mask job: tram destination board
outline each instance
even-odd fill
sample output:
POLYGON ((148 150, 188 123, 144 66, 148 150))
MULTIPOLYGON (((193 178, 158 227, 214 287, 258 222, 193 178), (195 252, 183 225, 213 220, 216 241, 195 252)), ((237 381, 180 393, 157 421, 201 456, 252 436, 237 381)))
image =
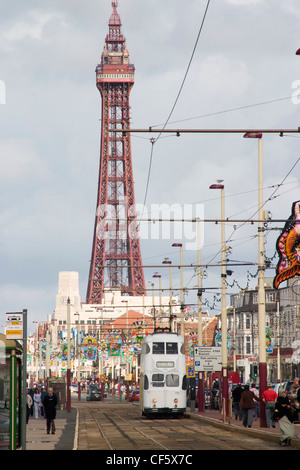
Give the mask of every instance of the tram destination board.
POLYGON ((195 372, 217 372, 222 370, 222 360, 221 347, 195 347, 194 350, 195 372))

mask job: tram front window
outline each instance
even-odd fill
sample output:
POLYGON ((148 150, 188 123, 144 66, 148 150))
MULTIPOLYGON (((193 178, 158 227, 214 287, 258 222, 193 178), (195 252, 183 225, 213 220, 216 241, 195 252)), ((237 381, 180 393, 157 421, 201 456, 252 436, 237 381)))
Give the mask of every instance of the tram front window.
POLYGON ((169 387, 178 387, 179 385, 179 375, 177 374, 167 374, 166 377, 166 386, 169 387))
POLYGON ((153 342, 153 346, 152 351, 153 349, 153 354, 164 354, 164 343, 162 342, 153 342))
POLYGON ((161 374, 157 373, 152 375, 152 386, 155 387, 163 387, 164 385, 164 374, 161 374))
POLYGON ((178 354, 178 343, 168 343, 167 341, 166 346, 166 354, 178 354))

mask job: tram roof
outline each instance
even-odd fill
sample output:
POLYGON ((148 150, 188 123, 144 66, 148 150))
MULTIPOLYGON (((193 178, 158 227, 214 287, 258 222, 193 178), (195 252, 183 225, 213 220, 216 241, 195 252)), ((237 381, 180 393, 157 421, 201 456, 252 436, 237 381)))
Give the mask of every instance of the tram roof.
POLYGON ((150 333, 145 337, 144 337, 143 341, 149 342, 152 341, 158 337, 162 340, 162 339, 166 339, 166 340, 171 337, 175 337, 179 340, 182 340, 183 342, 183 339, 181 335, 175 332, 167 331, 156 331, 152 333, 150 333))

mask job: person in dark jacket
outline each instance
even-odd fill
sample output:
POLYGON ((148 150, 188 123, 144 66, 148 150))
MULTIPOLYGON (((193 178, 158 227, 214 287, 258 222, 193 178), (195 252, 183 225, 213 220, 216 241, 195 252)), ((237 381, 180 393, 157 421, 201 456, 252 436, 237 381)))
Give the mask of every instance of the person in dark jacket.
POLYGON ((50 428, 53 435, 54 433, 55 435, 55 422, 56 414, 57 398, 55 394, 53 392, 53 388, 49 388, 48 393, 45 397, 43 402, 45 413, 47 434, 50 434, 50 428))
POLYGON ((280 445, 285 446, 289 445, 291 438, 295 438, 294 422, 296 417, 296 411, 286 394, 286 390, 281 390, 279 395, 275 404, 275 409, 273 419, 278 420, 279 427, 280 433, 280 445))
POLYGON ((258 399, 255 394, 249 389, 249 385, 245 385, 244 390, 241 395, 241 399, 240 400, 239 405, 243 413, 243 426, 246 427, 250 427, 252 426, 253 418, 254 404, 254 400, 259 401, 259 397, 258 399))
POLYGON ((234 413, 236 421, 237 419, 242 420, 242 412, 240 409, 239 404, 242 392, 243 392, 243 389, 240 383, 239 382, 232 391, 232 397, 233 403, 232 401, 232 406, 234 413))

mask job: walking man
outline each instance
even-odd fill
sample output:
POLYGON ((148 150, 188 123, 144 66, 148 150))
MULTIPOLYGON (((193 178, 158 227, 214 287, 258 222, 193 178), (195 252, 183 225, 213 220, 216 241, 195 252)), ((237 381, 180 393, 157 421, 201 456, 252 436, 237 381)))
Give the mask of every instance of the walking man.
POLYGON ((272 422, 272 427, 275 427, 275 422, 273 418, 274 413, 275 409, 275 403, 278 397, 277 393, 273 390, 272 391, 272 386, 273 385, 269 384, 267 386, 267 390, 264 391, 262 395, 262 399, 266 405, 266 427, 270 428, 269 427, 272 422))
POLYGON ((43 402, 45 413, 47 434, 50 434, 50 428, 52 434, 55 434, 55 424, 56 412, 57 398, 55 394, 53 392, 53 388, 49 388, 48 393, 45 397, 43 402))
POLYGON ((242 392, 240 401, 239 405, 243 412, 243 423, 244 427, 248 427, 251 428, 253 420, 253 418, 254 400, 259 401, 259 400, 252 391, 249 390, 249 385, 245 385, 244 387, 244 391, 242 392))

